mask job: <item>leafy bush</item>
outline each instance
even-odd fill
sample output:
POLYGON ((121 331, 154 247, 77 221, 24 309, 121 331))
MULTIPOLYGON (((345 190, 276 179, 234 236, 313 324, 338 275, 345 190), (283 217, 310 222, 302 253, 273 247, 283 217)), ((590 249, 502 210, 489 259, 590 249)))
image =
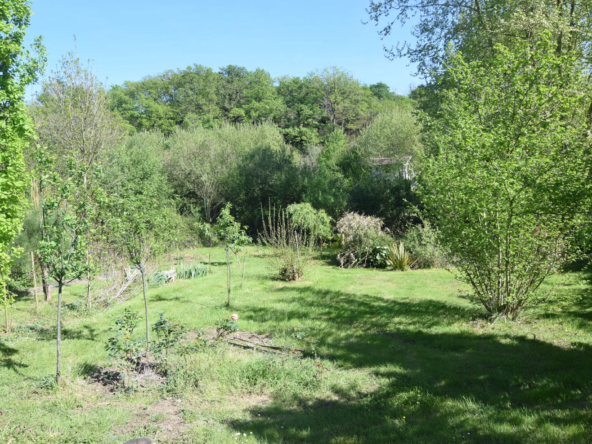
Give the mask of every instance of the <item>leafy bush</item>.
POLYGON ((110 328, 111 331, 115 331, 115 335, 108 339, 106 346, 109 357, 115 361, 115 365, 125 374, 124 384, 129 384, 129 375, 132 369, 136 367, 145 349, 145 340, 133 339, 133 333, 139 322, 140 318, 138 314, 126 308, 122 316, 115 320, 115 328, 110 328))
POLYGON ((193 264, 189 265, 181 264, 176 267, 177 277, 179 279, 192 279, 198 277, 206 276, 208 273, 208 268, 206 265, 197 263, 199 264, 193 264))
POLYGON ((411 258, 408 251, 405 250, 404 244, 401 242, 398 244, 393 244, 389 249, 389 255, 387 259, 387 264, 396 270, 403 271, 408 270, 416 261, 411 258))
POLYGON ((157 334, 159 341, 153 344, 152 349, 157 356, 163 356, 167 357, 169 350, 173 349, 179 345, 181 339, 185 337, 186 331, 185 327, 181 324, 172 322, 164 316, 164 313, 160 313, 160 316, 156 323, 153 325, 152 330, 157 334))
POLYGON ((421 224, 411 226, 404 235, 402 240, 414 257, 417 258, 416 266, 419 268, 443 268, 447 266, 449 253, 440 243, 438 237, 438 230, 432 227, 429 221, 423 219, 420 215, 421 224))
POLYGON ((373 250, 378 247, 390 244, 392 241, 388 235, 382 229, 383 222, 375 217, 369 216, 365 216, 350 212, 345 214, 337 223, 336 228, 341 237, 341 251, 337 257, 341 267, 350 268, 356 266, 364 267, 370 265, 373 250))
POLYGON ((156 287, 161 286, 168 282, 169 278, 161 271, 158 271, 148 276, 147 280, 150 287, 156 287))
POLYGON ((316 241, 320 244, 324 241, 331 239, 333 233, 331 227, 332 218, 328 216, 324 210, 316 210, 308 203, 301 203, 289 205, 286 210, 294 227, 302 233, 308 235, 309 239, 309 243, 312 247, 316 241))
POLYGON ((388 266, 389 248, 385 246, 377 246, 372 249, 368 261, 369 266, 376 268, 385 268, 388 266))
POLYGON ((220 339, 220 338, 232 333, 238 331, 238 326, 237 322, 230 318, 221 318, 216 320, 216 329, 217 335, 216 339, 220 339))

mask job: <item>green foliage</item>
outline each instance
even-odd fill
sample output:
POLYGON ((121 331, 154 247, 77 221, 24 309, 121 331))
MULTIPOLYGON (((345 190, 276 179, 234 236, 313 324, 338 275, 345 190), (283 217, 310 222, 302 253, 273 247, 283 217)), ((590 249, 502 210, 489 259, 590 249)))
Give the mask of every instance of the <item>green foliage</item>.
POLYGON ((428 148, 422 162, 421 187, 422 201, 438 228, 441 242, 451 253, 450 257, 490 315, 514 318, 534 301, 533 296, 543 281, 570 258, 571 235, 578 222, 573 209, 586 204, 589 193, 589 145, 586 118, 583 111, 589 102, 590 90, 578 63, 570 56, 558 55, 552 40, 542 40, 533 47, 522 45, 514 51, 498 45, 490 63, 467 63, 460 55, 451 53, 446 75, 455 87, 442 92, 443 111, 441 117, 432 123, 428 148))
POLYGON ((567 2, 543 1, 539 3, 511 0, 484 0, 475 4, 441 2, 434 0, 371 0, 367 10, 370 20, 383 27, 378 33, 384 37, 390 35, 392 30, 404 24, 414 17, 413 33, 415 44, 399 42, 395 47, 384 47, 388 58, 407 57, 410 63, 416 64, 418 73, 422 78, 435 79, 443 73, 446 63, 446 48, 451 42, 457 51, 461 52, 466 61, 485 61, 495 57, 496 44, 501 44, 513 51, 524 44, 534 45, 541 40, 546 40, 545 33, 552 40, 556 54, 574 56, 590 65, 590 36, 586 30, 590 28, 589 1, 571 3, 567 2))
POLYGON ((186 328, 182 325, 172 321, 164 316, 164 313, 160 313, 159 319, 152 325, 152 330, 157 334, 158 340, 153 345, 152 350, 157 356, 164 354, 165 358, 168 357, 169 351, 172 351, 180 345, 180 341, 186 336, 186 328))
POLYGON ((154 288, 157 287, 161 286, 167 283, 170 279, 166 276, 164 272, 160 271, 156 271, 148 276, 147 278, 147 282, 149 286, 154 288))
POLYGON ((127 140, 123 150, 116 154, 116 168, 108 173, 110 178, 117 181, 113 189, 108 203, 109 215, 108 225, 111 233, 110 238, 114 245, 137 267, 144 267, 148 260, 164 250, 174 237, 170 229, 171 219, 170 214, 171 210, 170 193, 158 154, 160 139, 158 135, 140 134, 127 140))
POLYGON ((420 216, 420 223, 412 225, 409 227, 402 237, 402 241, 411 253, 417 260, 416 264, 418 268, 422 268, 426 269, 433 268, 443 268, 447 266, 449 262, 449 253, 441 243, 439 239, 439 231, 426 219, 420 216))
POLYGON ((208 267, 203 264, 196 263, 189 265, 181 264, 176 267, 177 277, 179 279, 194 279, 192 278, 207 276, 208 272, 208 267))
POLYGON ((105 347, 110 358, 114 360, 116 365, 126 376, 123 384, 130 385, 130 372, 136 368, 145 348, 145 341, 133 338, 133 334, 140 320, 139 315, 126 307, 121 317, 115 319, 115 326, 108 329, 115 334, 108 339, 105 347))
POLYGON ((412 266, 416 263, 417 259, 412 259, 408 251, 405 250, 404 244, 401 241, 400 243, 391 245, 389 248, 389 254, 387 258, 387 264, 395 270, 402 271, 406 271, 412 266))
POLYGON ((29 3, 23 0, 8 0, 0 4, 0 70, 0 144, 2 148, 0 152, 0 229, 0 302, 6 306, 10 303, 11 298, 6 289, 12 256, 19 254, 20 250, 11 244, 21 228, 25 203, 25 190, 27 186, 23 150, 35 136, 30 120, 25 110, 24 97, 26 86, 34 83, 43 71, 45 64, 45 49, 41 43, 41 38, 36 39, 32 47, 37 56, 32 56, 24 45, 24 37, 32 15, 29 3))
POLYGON ((55 170, 55 157, 49 155, 44 149, 38 149, 36 156, 37 173, 40 186, 39 192, 41 203, 41 240, 38 247, 38 251, 47 267, 51 277, 56 280, 60 289, 69 281, 82 278, 87 274, 89 266, 87 262, 87 239, 90 221, 93 213, 90 202, 78 198, 78 191, 82 189, 84 172, 86 168, 77 164, 73 159, 69 159, 69 166, 72 171, 79 171, 73 177, 63 178, 55 170))
POLYGON ((240 223, 235 221, 234 217, 230 214, 231 204, 227 204, 222 210, 216 224, 217 236, 225 243, 225 247, 231 251, 236 256, 238 262, 238 253, 246 246, 252 243, 252 239, 246 235, 245 229, 248 227, 241 227, 240 223))
POLYGON ((385 268, 389 265, 388 260, 390 255, 390 251, 389 247, 385 246, 375 246, 372 250, 368 258, 368 266, 375 268, 385 268))
POLYGON ((220 339, 230 334, 234 333, 238 331, 238 326, 237 322, 230 318, 221 318, 216 320, 215 324, 216 326, 216 330, 217 334, 216 339, 220 339))
POLYGON ((292 204, 287 207, 286 211, 292 223, 293 227, 304 235, 308 234, 310 240, 309 243, 312 246, 317 239, 319 243, 325 242, 331 239, 333 235, 331 226, 332 218, 327 215, 324 210, 316 210, 308 203, 302 203, 298 204, 292 204))
POLYGON ((410 164, 409 160, 414 158, 420 145, 421 126, 410 108, 399 106, 395 106, 375 117, 370 125, 362 130, 355 143, 356 149, 361 151, 364 157, 372 159, 381 158, 389 158, 403 169, 406 165, 410 164))

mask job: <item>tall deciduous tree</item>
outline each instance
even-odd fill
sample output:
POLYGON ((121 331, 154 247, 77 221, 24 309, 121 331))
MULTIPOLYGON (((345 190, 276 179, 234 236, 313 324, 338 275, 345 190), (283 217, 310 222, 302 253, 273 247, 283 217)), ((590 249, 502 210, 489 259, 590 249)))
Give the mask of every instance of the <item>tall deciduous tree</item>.
POLYGON ((417 64, 418 74, 429 79, 442 72, 446 55, 446 46, 451 43, 464 54, 466 60, 486 60, 494 54, 496 44, 503 44, 510 49, 524 42, 535 43, 542 34, 549 31, 554 49, 559 54, 574 54, 588 65, 592 61, 590 29, 592 22, 590 11, 592 4, 589 0, 580 1, 534 0, 459 0, 454 2, 435 0, 370 0, 367 10, 370 20, 381 27, 379 34, 384 38, 389 36, 393 29, 413 19, 416 23, 412 30, 415 42, 399 42, 396 47, 384 45, 387 57, 408 57, 411 62, 417 64))
POLYGON ((579 65, 572 55, 557 54, 552 36, 543 35, 535 46, 525 43, 512 50, 500 45, 495 47, 493 58, 487 64, 464 61, 461 55, 451 55, 445 75, 454 87, 441 91, 442 114, 430 129, 420 182, 423 203, 434 218, 440 231, 442 243, 450 248, 453 260, 487 311, 494 317, 516 317, 523 308, 536 301, 536 291, 544 280, 569 258, 570 236, 576 223, 576 214, 590 191, 590 141, 583 104, 590 99, 590 90, 579 65))
MULTIPOLYGON (((96 204, 95 200, 97 187, 90 183, 97 178, 97 173, 111 150, 123 140, 125 129, 122 119, 110 109, 109 101, 103 86, 92 71, 84 67, 74 53, 69 53, 61 59, 57 69, 42 85, 41 93, 37 94, 32 110, 40 141, 55 158, 56 167, 63 178, 71 177, 77 182, 73 175, 83 174, 80 188, 74 191, 78 200, 84 200, 91 204, 96 204), (73 159, 78 168, 74 172, 69 168, 73 159)), ((92 263, 91 250, 87 248, 88 275, 87 304, 90 309, 91 296, 90 290, 92 263)), ((44 289, 47 300, 50 296, 46 276, 46 262, 42 256, 40 262, 43 273, 44 289)), ((87 241, 94 241, 89 235, 97 232, 94 228, 102 224, 95 217, 88 226, 87 241)), ((97 205, 90 205, 86 208, 96 214, 97 205)), ((80 216, 91 220, 90 215, 80 216)))
POLYGON ((0 2, 0 291, 1 299, 7 307, 9 299, 6 289, 6 281, 11 259, 10 245, 22 225, 25 196, 25 190, 27 186, 23 150, 34 136, 33 128, 26 113, 23 100, 26 86, 35 82, 45 66, 45 51, 40 38, 36 39, 33 48, 37 55, 32 55, 24 48, 24 39, 31 15, 30 2, 23 0, 8 0, 0 2))

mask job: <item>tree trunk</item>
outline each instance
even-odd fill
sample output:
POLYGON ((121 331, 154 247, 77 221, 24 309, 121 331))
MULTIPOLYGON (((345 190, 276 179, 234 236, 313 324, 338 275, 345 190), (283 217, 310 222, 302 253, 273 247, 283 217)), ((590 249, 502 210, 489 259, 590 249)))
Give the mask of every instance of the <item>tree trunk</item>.
POLYGON ((31 259, 32 269, 34 284, 34 293, 35 301, 36 311, 37 315, 39 313, 38 296, 37 291, 36 274, 34 256, 34 254, 31 250, 31 259))
POLYGON ((210 246, 208 260, 208 272, 211 273, 211 259, 212 241, 210 237, 210 246))
POLYGON ((91 307, 91 275, 90 268, 87 275, 87 293, 86 297, 87 301, 87 309, 90 313, 91 307))
POLYGON ((6 305, 4 306, 5 310, 5 325, 6 333, 9 333, 10 329, 9 323, 8 312, 8 305, 6 305))
POLYGON ((45 263, 39 255, 39 261, 42 274, 42 283, 44 295, 45 297, 45 301, 51 301, 51 287, 49 283, 49 274, 47 265, 45 263))
POLYGON ((246 253, 244 257, 243 257, 242 274, 242 278, 241 289, 244 285, 245 270, 246 260, 246 253))
POLYGON ((56 340, 57 348, 57 355, 56 376, 56 382, 59 382, 61 375, 61 312, 62 290, 63 286, 61 282, 58 282, 58 295, 57 318, 57 342, 56 340))
POLYGON ((231 271, 230 264, 229 251, 230 250, 226 249, 227 263, 227 287, 228 297, 227 306, 230 307, 231 289, 231 276, 230 269, 231 271))
POLYGON ((150 340, 149 337, 149 322, 148 311, 147 292, 146 275, 145 271, 145 267, 143 265, 139 266, 142 277, 143 292, 145 307, 145 314, 146 336, 146 356, 148 356, 150 340))

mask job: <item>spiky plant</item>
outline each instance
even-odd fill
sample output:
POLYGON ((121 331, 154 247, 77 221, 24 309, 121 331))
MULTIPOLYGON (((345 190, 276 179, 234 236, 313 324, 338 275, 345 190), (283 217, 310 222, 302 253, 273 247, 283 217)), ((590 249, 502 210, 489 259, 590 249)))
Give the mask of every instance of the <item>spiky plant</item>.
POLYGON ((409 269, 417 260, 412 259, 408 251, 406 251, 403 243, 402 242, 398 244, 393 244, 389 249, 389 255, 387 259, 387 263, 395 270, 405 271, 409 269))

